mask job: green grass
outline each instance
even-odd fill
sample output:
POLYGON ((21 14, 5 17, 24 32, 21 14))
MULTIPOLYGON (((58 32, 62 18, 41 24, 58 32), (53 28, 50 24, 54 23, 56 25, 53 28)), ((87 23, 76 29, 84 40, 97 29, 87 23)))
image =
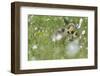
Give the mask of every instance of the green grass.
POLYGON ((67 16, 64 18, 68 19, 69 22, 78 23, 79 23, 80 18, 84 19, 83 20, 82 27, 77 31, 82 32, 82 30, 85 30, 86 33, 84 34, 80 40, 80 44, 82 47, 78 53, 74 56, 71 57, 67 55, 65 48, 67 45, 68 43, 69 42, 64 39, 56 42, 53 42, 51 39, 51 37, 55 31, 56 30, 65 26, 64 24, 65 24, 63 20, 63 17, 57 16, 44 16, 40 15, 42 16, 36 15, 28 15, 28 60, 47 60, 62 59, 72 59, 83 58, 87 58, 88 54, 88 49, 87 51, 88 43, 87 33, 88 29, 87 31, 88 27, 88 18, 86 17, 73 17, 67 16))

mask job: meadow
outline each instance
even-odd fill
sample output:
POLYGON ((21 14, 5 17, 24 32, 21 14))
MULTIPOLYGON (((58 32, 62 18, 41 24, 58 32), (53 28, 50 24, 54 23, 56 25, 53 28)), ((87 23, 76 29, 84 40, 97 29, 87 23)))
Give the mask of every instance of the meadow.
POLYGON ((48 60, 65 59, 72 59, 87 58, 88 56, 88 18, 86 17, 82 17, 66 16, 51 16, 35 15, 30 15, 32 14, 28 15, 28 60, 48 60), (69 43, 68 39, 63 39, 59 41, 52 41, 52 36, 55 32, 56 30, 60 28, 65 27, 65 23, 63 18, 67 19, 68 21, 68 23, 73 22, 75 24, 79 23, 80 18, 84 19, 83 20, 82 24, 80 29, 76 30, 77 32, 78 30, 80 37, 79 35, 78 41, 79 39, 79 45, 78 49, 79 47, 77 54, 76 52, 74 56, 73 53, 73 51, 69 52, 68 51, 67 45, 68 46, 70 46, 69 43))

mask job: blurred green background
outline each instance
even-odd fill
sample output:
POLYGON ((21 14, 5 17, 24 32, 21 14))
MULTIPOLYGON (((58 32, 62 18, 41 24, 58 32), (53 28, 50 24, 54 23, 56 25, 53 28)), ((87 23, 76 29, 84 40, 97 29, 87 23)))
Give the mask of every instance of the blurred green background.
POLYGON ((88 18, 86 17, 82 17, 66 16, 67 17, 63 16, 51 16, 35 15, 28 15, 28 60, 47 60, 62 59, 72 59, 83 58, 87 58, 88 56, 88 40, 87 42, 88 38, 87 38, 88 36, 88 18), (80 48, 81 48, 75 56, 70 56, 65 52, 68 51, 64 48, 67 46, 68 42, 64 40, 59 41, 55 42, 52 41, 51 36, 54 34, 55 30, 56 30, 65 26, 65 24, 63 18, 65 18, 69 21, 67 22, 72 22, 76 24, 79 23, 80 18, 84 19, 83 20, 81 28, 77 30, 81 33, 80 34, 83 32, 81 31, 85 31, 85 34, 84 35, 80 35, 82 36, 78 39, 80 39, 80 48))

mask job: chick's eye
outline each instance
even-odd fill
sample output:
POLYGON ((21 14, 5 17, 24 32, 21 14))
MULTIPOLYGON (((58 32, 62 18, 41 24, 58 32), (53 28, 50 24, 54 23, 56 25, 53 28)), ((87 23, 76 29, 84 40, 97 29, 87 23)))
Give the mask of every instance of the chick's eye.
POLYGON ((75 31, 71 31, 71 34, 75 33, 73 32, 75 31))
POLYGON ((77 31, 76 33, 75 31, 74 36, 77 37, 78 35, 77 31))
POLYGON ((69 34, 69 31, 66 32, 69 34))
POLYGON ((64 32, 65 31, 64 27, 61 31, 64 32))

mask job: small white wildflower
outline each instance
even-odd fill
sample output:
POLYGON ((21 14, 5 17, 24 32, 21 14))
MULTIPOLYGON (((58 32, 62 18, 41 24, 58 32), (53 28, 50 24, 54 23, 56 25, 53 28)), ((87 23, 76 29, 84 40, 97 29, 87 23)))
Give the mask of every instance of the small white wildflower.
POLYGON ((55 37, 55 34, 52 38, 52 42, 53 40, 54 42, 58 40, 61 40, 62 39, 62 35, 61 34, 57 34, 55 37))
POLYGON ((85 30, 83 30, 82 32, 83 36, 85 34, 85 30))
POLYGON ((37 49, 38 48, 37 45, 33 45, 32 48, 33 49, 37 49))
POLYGON ((56 40, 61 40, 62 39, 62 35, 58 34, 56 37, 56 40))
POLYGON ((82 46, 81 44, 80 48, 84 47, 82 46))
POLYGON ((35 31, 36 30, 39 28, 35 27, 35 31))
POLYGON ((81 26, 82 25, 76 24, 76 28, 79 29, 81 26))
POLYGON ((52 41, 55 42, 57 40, 54 38, 52 38, 52 41))

